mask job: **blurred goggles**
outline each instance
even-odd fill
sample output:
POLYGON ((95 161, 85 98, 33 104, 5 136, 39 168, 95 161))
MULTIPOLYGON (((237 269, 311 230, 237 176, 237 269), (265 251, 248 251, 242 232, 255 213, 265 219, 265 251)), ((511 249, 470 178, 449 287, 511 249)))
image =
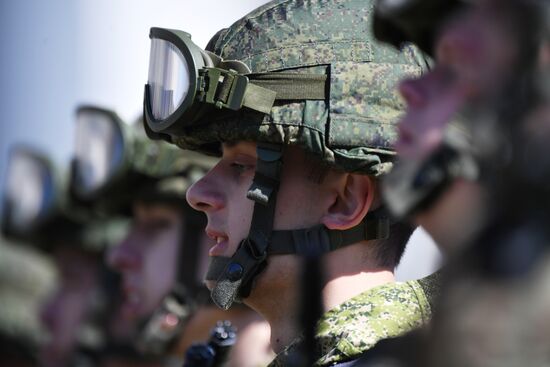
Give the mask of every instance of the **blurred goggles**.
POLYGON ((124 146, 125 142, 123 128, 123 123, 114 112, 94 107, 80 107, 77 111, 77 117, 75 135, 75 148, 72 177, 72 190, 79 198, 89 199, 96 195, 112 178, 124 164, 124 146))
POLYGON ((7 174, 7 179, 4 197, 4 224, 9 231, 13 231, 17 233, 25 233, 40 223, 42 219, 46 216, 55 204, 54 199, 54 176, 51 168, 47 160, 40 155, 29 150, 23 149, 17 149, 11 154, 7 174))
POLYGON ((226 109, 235 111, 246 108, 266 114, 270 112, 276 100, 325 100, 327 75, 293 73, 287 72, 271 72, 252 74, 247 65, 237 60, 224 60, 211 52, 202 50, 192 42, 189 34, 182 31, 157 28, 150 28, 151 47, 148 82, 145 87, 144 108, 144 118, 149 129, 156 133, 175 134, 183 128, 197 123, 206 112, 218 109, 226 109))

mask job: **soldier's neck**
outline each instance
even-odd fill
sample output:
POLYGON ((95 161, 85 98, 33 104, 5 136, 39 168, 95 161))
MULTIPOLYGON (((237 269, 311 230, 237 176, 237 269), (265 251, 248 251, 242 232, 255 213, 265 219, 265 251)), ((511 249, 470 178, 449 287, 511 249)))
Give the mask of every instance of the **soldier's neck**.
MULTIPOLYGON (((323 308, 325 312, 350 299, 370 289, 380 285, 395 281, 392 269, 382 268, 376 265, 366 257, 364 249, 365 242, 340 249, 324 256, 322 263, 325 278, 322 291, 323 308)), ((274 351, 279 353, 303 332, 300 328, 302 324, 300 318, 301 312, 299 298, 305 293, 300 288, 300 280, 296 279, 288 283, 286 288, 270 293, 270 297, 265 297, 270 302, 251 305, 269 322, 271 329, 271 344, 274 351)))
POLYGON ((325 312, 362 293, 372 288, 395 281, 394 274, 387 270, 377 270, 379 271, 367 272, 363 272, 333 279, 328 281, 323 292, 323 300, 325 312))
POLYGON ((300 321, 298 312, 292 311, 287 307, 278 309, 281 312, 272 311, 269 316, 269 319, 265 316, 270 325, 271 331, 270 343, 273 350, 276 354, 280 353, 285 347, 292 343, 294 339, 300 335, 301 330, 299 329, 300 321))
POLYGON ((369 246, 369 242, 364 242, 345 247, 332 252, 326 256, 323 262, 326 282, 323 291, 323 296, 324 310, 327 311, 348 300, 370 289, 380 285, 395 281, 393 269, 386 267, 381 267, 372 259, 368 255, 365 251, 365 246, 369 246))

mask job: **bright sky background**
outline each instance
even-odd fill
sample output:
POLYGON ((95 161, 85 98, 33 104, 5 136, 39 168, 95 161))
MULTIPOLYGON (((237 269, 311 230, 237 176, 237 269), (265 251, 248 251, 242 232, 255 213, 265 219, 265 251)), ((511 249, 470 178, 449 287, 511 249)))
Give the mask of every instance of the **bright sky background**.
MULTIPOLYGON (((0 62, 0 80, 3 86, 0 101, 2 120, 0 127, 0 189, 3 189, 9 147, 15 143, 31 145, 50 154, 57 163, 66 167, 72 150, 72 139, 75 107, 79 104, 94 104, 113 109, 127 122, 133 122, 142 112, 143 87, 146 82, 149 53, 149 28, 154 26, 181 29, 191 33, 195 43, 203 47, 218 30, 228 26, 251 10, 266 2, 265 0, 213 1, 179 0, 157 0, 153 1, 135 0, 20 0, 16 1, 0 1, 0 43, 3 47, 0 62)), ((416 235, 398 272, 399 279, 411 278, 428 274, 434 267, 438 257, 436 249, 424 232, 416 235)))

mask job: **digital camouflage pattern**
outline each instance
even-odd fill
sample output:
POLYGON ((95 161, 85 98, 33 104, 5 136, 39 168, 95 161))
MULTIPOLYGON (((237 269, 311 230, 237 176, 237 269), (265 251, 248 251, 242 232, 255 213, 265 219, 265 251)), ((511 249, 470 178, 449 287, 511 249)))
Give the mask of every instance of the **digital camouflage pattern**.
MULTIPOLYGON (((316 337, 319 357, 315 366, 326 366, 354 359, 374 346, 378 341, 402 335, 427 323, 431 317, 432 312, 428 298, 419 281, 415 281, 390 283, 370 289, 332 309, 325 313, 319 321, 316 337)), ((269 367, 286 366, 288 360, 301 343, 300 337, 280 352, 269 367)))
POLYGON ((328 95, 325 101, 310 100, 276 104, 268 115, 242 109, 237 112, 223 111, 206 116, 203 121, 187 129, 182 135, 173 139, 181 148, 219 154, 219 142, 243 140, 298 145, 317 156, 330 165, 352 172, 379 175, 389 171, 394 154, 391 146, 397 136, 395 125, 404 106, 395 89, 398 80, 411 76, 418 76, 427 64, 417 49, 408 46, 399 52, 376 41, 371 30, 374 1, 356 0, 324 1, 275 0, 257 9, 221 32, 211 50, 225 59, 242 61, 255 73, 279 71, 315 74, 326 74, 329 78, 328 95))
POLYGON ((150 177, 157 178, 170 177, 188 170, 191 167, 198 167, 207 170, 213 165, 213 160, 193 152, 182 153, 181 150, 173 145, 163 141, 149 139, 146 135, 141 119, 131 126, 126 126, 132 131, 127 134, 127 146, 125 146, 125 154, 129 156, 127 161, 132 165, 132 169, 140 173, 150 177))
POLYGON ((164 142, 161 143, 166 146, 170 146, 171 149, 177 151, 177 156, 171 157, 166 157, 177 161, 178 162, 168 163, 159 162, 167 169, 163 171, 166 176, 161 178, 152 179, 148 182, 145 182, 139 186, 136 193, 130 199, 133 201, 139 201, 143 203, 149 203, 164 204, 180 208, 187 207, 186 202, 186 193, 188 188, 203 176, 210 168, 214 166, 215 159, 193 152, 186 152, 185 154, 179 149, 164 142))
POLYGON ((122 241, 126 235, 130 225, 129 219, 124 217, 111 217, 92 221, 82 224, 82 228, 73 244, 80 246, 83 249, 87 251, 100 253, 111 247, 116 245, 122 241))
MULTIPOLYGON (((183 152, 175 146, 164 141, 150 140, 146 135, 141 118, 130 126, 124 124, 125 133, 124 152, 127 164, 120 171, 115 179, 123 179, 131 173, 136 172, 150 179, 141 183, 134 188, 138 191, 128 199, 132 200, 137 199, 148 201, 164 201, 169 202, 174 199, 179 200, 185 200, 185 194, 188 188, 203 175, 209 169, 214 165, 216 159, 193 152, 183 152)), ((126 184, 122 187, 127 190, 126 184)))

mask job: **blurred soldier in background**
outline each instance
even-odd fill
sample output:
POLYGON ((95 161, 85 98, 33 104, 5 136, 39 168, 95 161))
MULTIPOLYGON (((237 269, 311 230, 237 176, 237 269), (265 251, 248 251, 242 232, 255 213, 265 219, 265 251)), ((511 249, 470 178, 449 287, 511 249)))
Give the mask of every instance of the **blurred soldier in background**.
POLYGON ((40 313, 42 321, 49 334, 48 340, 41 345, 40 364, 46 366, 60 366, 98 364, 105 347, 104 323, 109 299, 108 293, 117 286, 109 280, 103 264, 102 253, 109 244, 120 240, 126 229, 126 222, 122 220, 97 220, 71 206, 64 179, 46 157, 30 149, 21 147, 13 150, 10 161, 4 198, 4 212, 2 220, 2 227, 5 234, 29 243, 51 255, 59 275, 58 287, 42 307, 40 313))
MULTIPOLYGON (((548 146, 542 142, 548 138, 548 116, 547 74, 549 65, 546 56, 550 39, 547 1, 484 1, 441 32, 440 40, 462 37, 466 42, 480 39, 479 32, 471 34, 472 24, 483 30, 488 23, 495 30, 488 47, 495 59, 488 57, 481 61, 477 71, 500 70, 503 87, 496 91, 497 99, 484 110, 492 113, 475 114, 473 120, 473 145, 478 147, 482 171, 481 183, 490 195, 487 224, 475 239, 466 243, 467 247, 458 262, 456 275, 452 275, 448 295, 443 298, 439 326, 435 331, 434 340, 445 343, 434 343, 435 355, 432 362, 437 366, 446 361, 448 366, 515 366, 520 365, 545 366, 550 364, 550 328, 548 324, 550 313, 548 244, 550 239, 549 231, 548 146), (494 51, 506 50, 506 54, 494 51)), ((484 75, 476 84, 483 86, 484 75)), ((459 53, 461 47, 454 46, 455 53, 459 53)))
POLYGON ((145 355, 156 356, 179 365, 185 350, 193 343, 206 340, 217 321, 230 320, 238 329, 238 342, 229 358, 234 366, 256 365, 269 362, 270 354, 268 346, 269 330, 267 325, 255 312, 243 307, 231 312, 223 312, 209 305, 202 279, 205 273, 209 240, 204 233, 205 219, 203 214, 191 209, 185 201, 185 194, 189 185, 201 177, 212 164, 212 160, 202 156, 183 155, 179 149, 163 142, 153 142, 147 139, 141 122, 127 127, 113 112, 93 107, 81 107, 78 112, 77 139, 77 151, 73 165, 73 192, 83 201, 87 201, 99 210, 118 214, 130 211, 133 221, 126 238, 109 252, 108 262, 116 270, 121 272, 123 297, 120 316, 139 323, 135 345, 145 355), (243 344, 252 350, 238 352, 243 344))
POLYGON ((355 365, 380 366, 412 365, 425 366, 547 366, 550 362, 549 293, 548 234, 548 148, 542 143, 548 135, 548 47, 549 43, 548 3, 539 1, 497 1, 487 0, 473 3, 457 1, 446 4, 431 1, 379 2, 377 32, 378 36, 396 45, 412 40, 436 57, 434 69, 420 79, 402 82, 400 89, 409 107, 402 123, 397 148, 403 159, 386 183, 385 194, 389 205, 397 215, 408 215, 421 224, 452 254, 443 295, 430 333, 425 339, 411 337, 384 343, 355 365))
POLYGON ((53 266, 48 259, 30 248, 22 246, 18 243, 11 243, 1 236, 0 241, 0 365, 17 367, 38 366, 38 354, 40 346, 46 336, 38 316, 41 304, 45 301, 46 297, 54 285, 55 277, 53 266))
POLYGON ((272 365, 328 365, 353 358, 383 338, 399 335, 426 322, 431 312, 424 288, 417 282, 395 283, 393 272, 400 259, 413 227, 396 222, 391 224, 380 203, 377 179, 391 168, 394 154, 390 146, 396 134, 394 125, 402 105, 393 90, 393 83, 407 75, 419 75, 426 64, 413 47, 399 53, 380 45, 373 39, 369 21, 373 3, 364 1, 322 2, 274 1, 252 12, 214 37, 205 51, 194 45, 186 32, 153 28, 149 80, 145 90, 144 115, 150 137, 168 139, 183 148, 222 156, 220 162, 188 190, 187 197, 192 207, 206 213, 208 219, 207 234, 217 242, 210 250, 211 261, 207 278, 213 301, 225 310, 241 299, 270 321, 272 346, 279 354, 272 365), (315 321, 323 314, 315 332, 315 350, 308 362, 295 353, 303 351, 304 330, 300 321, 300 299, 305 303, 311 299, 324 301, 322 307, 314 302, 312 308, 303 310, 315 321), (322 257, 324 279, 316 278, 300 289, 301 257, 322 257))

